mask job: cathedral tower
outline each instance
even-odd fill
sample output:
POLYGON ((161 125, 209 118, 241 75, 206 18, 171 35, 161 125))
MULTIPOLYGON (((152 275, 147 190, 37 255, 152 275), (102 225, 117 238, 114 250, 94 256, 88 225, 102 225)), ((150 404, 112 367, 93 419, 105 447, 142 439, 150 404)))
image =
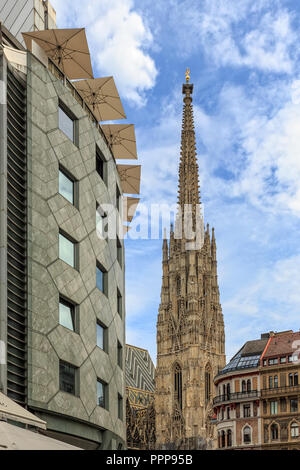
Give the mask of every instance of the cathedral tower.
POLYGON ((189 70, 186 71, 186 82, 183 86, 183 116, 181 140, 181 154, 179 168, 178 210, 174 230, 171 224, 169 245, 165 234, 163 244, 162 267, 163 271, 161 295, 157 325, 157 358, 155 404, 156 418, 156 441, 158 449, 213 448, 213 430, 211 425, 213 385, 213 378, 225 365, 225 341, 223 315, 220 303, 217 276, 216 243, 214 229, 210 237, 209 225, 205 230, 201 212, 192 101, 193 85, 189 83, 189 70), (196 235, 187 234, 188 229, 196 235))

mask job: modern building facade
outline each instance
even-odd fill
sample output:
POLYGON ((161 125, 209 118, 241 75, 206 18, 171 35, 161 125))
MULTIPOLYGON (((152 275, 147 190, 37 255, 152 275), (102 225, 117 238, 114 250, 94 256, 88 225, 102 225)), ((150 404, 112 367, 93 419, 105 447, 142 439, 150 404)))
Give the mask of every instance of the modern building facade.
POLYGON ((179 187, 178 212, 175 224, 175 230, 171 227, 169 245, 165 237, 163 244, 163 273, 161 295, 157 324, 157 359, 155 401, 156 423, 156 444, 159 449, 193 449, 212 448, 214 444, 214 431, 211 421, 212 416, 213 378, 225 364, 225 341, 223 317, 220 302, 217 275, 216 242, 213 228, 211 237, 208 225, 204 234, 204 224, 200 212, 200 202, 192 101, 193 85, 189 83, 189 74, 187 70, 186 82, 183 86, 184 103, 181 142, 181 153, 179 169, 179 187), (180 227, 184 227, 186 217, 189 218, 188 224, 194 234, 185 231, 180 234, 180 227))
POLYGON ((148 449, 152 450, 155 449, 155 413, 154 409, 155 373, 155 367, 147 350, 130 345, 126 345, 126 359, 125 363, 126 381, 126 397, 127 395, 126 410, 127 440, 127 447, 130 449, 148 449))
POLYGON ((300 332, 286 331, 287 332, 276 333, 271 336, 265 351, 261 359, 261 367, 260 378, 262 410, 261 430, 262 438, 261 448, 266 450, 270 449, 275 450, 300 450, 300 436, 299 432, 300 422, 300 386, 298 377, 300 373, 300 332))
POLYGON ((268 335, 262 335, 262 339, 256 340, 248 341, 229 362, 217 375, 214 379, 215 389, 215 396, 213 400, 215 415, 216 413, 216 429, 218 437, 218 443, 217 447, 220 449, 256 449, 260 448, 261 442, 261 417, 260 394, 260 358, 268 342, 268 335))
MULTIPOLYGON (((124 448, 126 440, 125 405, 125 353, 124 250, 122 236, 102 240, 97 234, 96 222, 108 215, 96 209, 104 203, 121 211, 122 184, 111 148, 92 112, 66 75, 51 61, 40 60, 37 56, 25 49, 13 35, 18 29, 18 17, 13 7, 9 16, 3 15, 13 3, 21 6, 31 2, 2 2, 0 4, 0 18, 2 22, 0 52, 0 81, 5 84, 0 119, 0 214, 1 218, 0 233, 0 340, 6 351, 6 363, 0 365, 0 388, 2 392, 47 422, 47 435, 86 449, 110 449, 124 448)), ((34 24, 25 24, 27 32, 34 29, 34 24)))

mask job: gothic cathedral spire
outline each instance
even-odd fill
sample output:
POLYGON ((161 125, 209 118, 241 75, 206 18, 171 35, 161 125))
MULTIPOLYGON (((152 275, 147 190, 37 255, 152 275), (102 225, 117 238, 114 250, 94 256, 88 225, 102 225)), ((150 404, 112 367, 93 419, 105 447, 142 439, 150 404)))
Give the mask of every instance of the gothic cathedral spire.
MULTIPOLYGON (((220 303, 217 276, 216 242, 213 229, 211 239, 208 225, 202 244, 196 248, 191 249, 175 237, 178 215, 175 226, 175 235, 171 224, 169 247, 164 233, 162 265, 163 269, 161 299, 157 323, 157 360, 155 401, 156 423, 156 440, 158 449, 211 448, 214 444, 214 436, 211 424, 213 385, 213 378, 225 364, 225 342, 223 317, 220 303)), ((192 101, 193 85, 189 83, 189 70, 187 70, 186 82, 183 86, 184 99, 179 176, 178 206, 184 216, 188 209, 193 215, 193 227, 201 231, 204 227, 195 225, 195 215, 200 204, 198 177, 198 170, 192 101)))

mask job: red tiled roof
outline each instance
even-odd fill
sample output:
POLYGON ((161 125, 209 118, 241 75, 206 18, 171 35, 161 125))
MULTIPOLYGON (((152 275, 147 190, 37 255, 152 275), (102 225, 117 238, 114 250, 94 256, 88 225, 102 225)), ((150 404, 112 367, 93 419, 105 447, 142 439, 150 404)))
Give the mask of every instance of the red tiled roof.
POLYGON ((300 332, 292 332, 288 331, 283 333, 275 333, 272 337, 268 347, 265 353, 264 358, 290 354, 295 353, 300 346, 300 342, 298 345, 292 344, 296 341, 300 341, 300 332))

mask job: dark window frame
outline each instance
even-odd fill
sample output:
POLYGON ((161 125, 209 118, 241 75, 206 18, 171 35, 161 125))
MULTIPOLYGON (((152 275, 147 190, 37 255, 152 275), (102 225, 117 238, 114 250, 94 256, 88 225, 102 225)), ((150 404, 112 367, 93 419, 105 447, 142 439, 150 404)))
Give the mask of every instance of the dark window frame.
POLYGON ((119 289, 117 287, 117 311, 121 319, 122 317, 123 319, 123 297, 119 289))
POLYGON ((99 406, 103 408, 104 409, 109 410, 109 397, 108 392, 109 394, 108 384, 104 381, 99 378, 97 378, 97 406, 99 406), (98 383, 101 383, 103 387, 103 405, 99 403, 98 390, 98 383))
POLYGON ((62 304, 71 308, 71 313, 73 324, 74 329, 72 330, 65 326, 60 323, 59 324, 65 328, 66 328, 75 333, 79 334, 79 305, 75 303, 68 298, 60 294, 59 297, 59 305, 62 304))
POLYGON ((121 268, 122 268, 123 260, 123 249, 122 244, 118 236, 116 236, 116 240, 117 256, 117 260, 121 268))
POLYGON ((107 186, 107 162, 104 156, 104 155, 97 145, 96 146, 96 171, 106 186, 107 186))
POLYGON ((122 394, 121 396, 118 392, 118 420, 119 418, 122 422, 123 420, 123 399, 122 394))
POLYGON ((64 167, 60 164, 59 165, 59 173, 61 173, 68 179, 73 183, 73 202, 70 202, 63 194, 58 191, 61 196, 65 198, 68 202, 78 209, 79 207, 79 183, 77 179, 64 167))
POLYGON ((79 147, 79 124, 78 119, 75 115, 64 102, 59 99, 58 106, 58 127, 60 131, 64 133, 75 146, 79 147), (72 139, 60 128, 59 123, 59 107, 69 119, 73 121, 73 139, 72 139))
POLYGON ((117 361, 118 365, 122 370, 123 368, 123 348, 122 344, 121 344, 118 339, 117 344, 117 361))
POLYGON ((104 295, 108 297, 108 272, 98 260, 96 262, 96 288, 101 291, 104 295), (103 275, 102 280, 102 289, 99 288, 97 284, 97 269, 101 271, 103 275))
MULTIPOLYGON (((59 252, 58 255, 59 259, 78 271, 79 271, 79 242, 78 242, 72 237, 63 230, 60 227, 59 230, 59 234, 73 244, 74 254, 74 266, 71 265, 59 257, 59 252)), ((58 243, 59 245, 59 241, 58 239, 58 243)))
POLYGON ((65 393, 68 393, 74 396, 79 396, 79 368, 70 363, 66 361, 60 360, 59 363, 59 390, 65 393), (63 366, 63 365, 67 366, 70 368, 74 369, 74 393, 68 391, 64 389, 62 385, 61 366, 63 366))
POLYGON ((97 319, 96 324, 96 341, 97 347, 98 347, 106 353, 108 353, 109 344, 108 333, 108 328, 104 323, 97 319), (98 326, 102 328, 103 330, 103 349, 102 347, 98 345, 97 340, 98 335, 97 334, 97 328, 98 326))

